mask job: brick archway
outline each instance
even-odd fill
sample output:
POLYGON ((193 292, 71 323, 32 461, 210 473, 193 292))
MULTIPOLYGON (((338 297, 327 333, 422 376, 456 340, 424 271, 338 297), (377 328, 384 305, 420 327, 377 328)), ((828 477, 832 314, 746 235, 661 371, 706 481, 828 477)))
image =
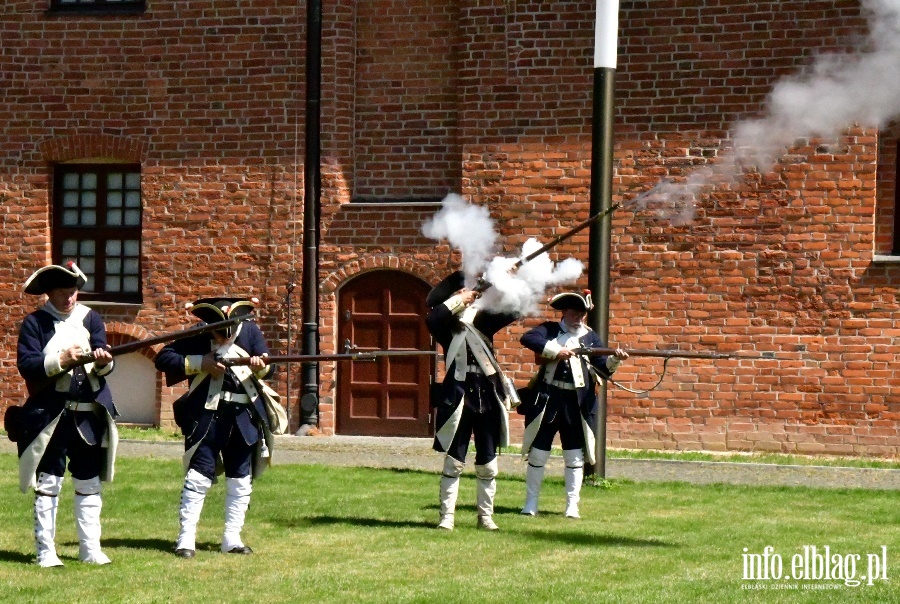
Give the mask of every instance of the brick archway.
MULTIPOLYGON (((116 366, 107 379, 113 395, 113 399, 120 413, 119 422, 127 424, 160 425, 162 377, 155 369, 153 363, 159 351, 165 345, 159 344, 155 346, 140 349, 131 353, 116 356, 116 366)), ((107 324, 107 342, 111 347, 145 339, 153 336, 147 330, 137 325, 113 321, 107 324)))
POLYGON ((148 151, 148 143, 140 139, 97 133, 82 133, 66 136, 56 137, 42 141, 38 146, 39 150, 44 161, 54 163, 93 158, 112 158, 119 162, 132 163, 142 163, 146 158, 148 151))

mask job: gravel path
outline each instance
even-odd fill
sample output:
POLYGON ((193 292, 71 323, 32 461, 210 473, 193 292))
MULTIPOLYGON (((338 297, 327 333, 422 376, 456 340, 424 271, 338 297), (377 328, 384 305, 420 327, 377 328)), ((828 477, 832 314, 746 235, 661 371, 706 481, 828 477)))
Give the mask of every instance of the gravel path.
MULTIPOLYGON (((612 479, 627 479, 635 481, 687 482, 697 484, 724 483, 728 484, 900 490, 900 470, 797 465, 793 466, 753 463, 620 459, 608 459, 606 477, 612 479)), ((439 473, 443 458, 431 449, 431 439, 411 438, 337 436, 329 437, 309 437, 279 436, 274 455, 274 464, 311 464, 408 469, 439 473)), ((122 440, 119 446, 119 456, 176 459, 183 454, 183 443, 122 440)), ((500 472, 509 475, 524 475, 526 466, 519 455, 503 454, 500 458, 500 472)), ((551 475, 562 475, 562 457, 553 456, 548 463, 547 472, 551 475)), ((15 445, 4 439, 0 443, 0 452, 15 453, 15 445)), ((473 472, 471 458, 465 471, 473 472)))

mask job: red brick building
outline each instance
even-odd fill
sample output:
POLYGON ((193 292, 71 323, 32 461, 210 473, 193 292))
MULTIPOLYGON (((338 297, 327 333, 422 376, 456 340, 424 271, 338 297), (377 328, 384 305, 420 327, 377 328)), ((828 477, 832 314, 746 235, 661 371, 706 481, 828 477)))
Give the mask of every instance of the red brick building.
MULTIPOLYGON (((161 0, 8 0, 0 10, 0 217, 0 322, 4 327, 0 357, 6 404, 22 401, 25 392, 14 366, 17 324, 36 303, 21 292, 24 281, 40 265, 74 256, 91 270, 94 291, 82 294, 104 315, 113 344, 187 327, 186 301, 223 292, 260 298, 259 318, 274 351, 299 350, 300 308, 302 276, 305 2, 250 0, 238 3, 161 0)), ((609 445, 619 447, 769 451, 897 456, 900 380, 893 369, 900 359, 900 247, 895 223, 896 131, 848 123, 837 145, 801 140, 770 169, 700 196, 693 222, 679 226, 627 205, 613 217, 611 340, 617 345, 777 352, 777 360, 673 362, 662 386, 647 398, 609 389, 609 445)), ((322 57, 322 218, 319 297, 321 350, 339 352, 345 338, 361 346, 429 346, 421 321, 423 294, 459 261, 447 246, 423 238, 419 229, 446 193, 458 192, 491 209, 510 253, 530 235, 545 240, 588 215, 594 2, 391 0, 364 3, 338 0, 324 3, 322 57)), ((759 114, 773 85, 827 51, 846 52, 870 29, 858 1, 742 2, 738 0, 622 1, 615 115, 615 199, 627 200, 665 177, 681 179, 726 153, 732 123, 759 114)), ((426 376, 441 369, 420 358, 388 375, 383 364, 323 364, 320 384, 322 430, 353 434, 428 434, 426 376)), ((121 357, 113 387, 125 421, 168 424, 175 392, 162 386, 148 352, 121 357)), ((501 362, 524 384, 533 369, 517 337, 542 317, 531 317, 498 338, 501 362)), ((646 386, 659 363, 633 358, 618 373, 620 380, 646 386)), ((299 371, 282 372, 277 388, 288 397, 296 424, 299 371)), ((587 257, 586 236, 559 247, 559 257, 587 257)))

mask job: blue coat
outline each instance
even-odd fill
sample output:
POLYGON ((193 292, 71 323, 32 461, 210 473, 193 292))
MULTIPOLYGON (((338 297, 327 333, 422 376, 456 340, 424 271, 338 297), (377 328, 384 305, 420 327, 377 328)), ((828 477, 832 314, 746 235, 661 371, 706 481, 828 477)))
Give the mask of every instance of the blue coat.
MULTIPOLYGON (((452 418, 460 405, 465 401, 466 408, 480 414, 490 411, 500 418, 494 435, 501 443, 508 438, 506 411, 502 404, 504 393, 500 372, 490 376, 468 372, 464 381, 457 380, 455 376, 455 359, 448 359, 444 381, 432 390, 431 402, 436 411, 437 432, 434 441, 434 449, 443 452, 452 438, 449 432, 455 433, 457 427, 452 418), (445 442, 441 443, 440 434, 445 429, 449 431, 445 442)), ((443 302, 432 309, 426 319, 426 324, 430 332, 442 347, 446 354, 455 335, 463 329, 459 317, 443 302)), ((518 314, 496 313, 481 310, 472 318, 472 324, 486 339, 489 350, 493 353, 492 339, 496 333, 518 319, 518 314)))
MULTIPOLYGON (((211 376, 206 375, 196 387, 179 398, 174 404, 175 420, 186 437, 186 448, 190 449, 206 435, 216 412, 205 408, 206 400, 210 390, 211 376)), ((196 378, 186 373, 186 358, 193 355, 204 356, 216 347, 210 334, 196 336, 178 340, 164 347, 156 357, 155 367, 165 375, 168 386, 196 378)), ((258 397, 248 405, 229 405, 235 424, 248 446, 257 443, 260 438, 261 422, 269 425, 262 398, 258 397)), ((250 356, 261 356, 269 352, 261 329, 253 322, 248 321, 240 324, 240 330, 234 342, 250 356)), ((231 368, 226 371, 225 380, 243 391, 231 368)), ((274 370, 270 365, 264 377, 269 377, 274 370)))
MULTIPOLYGON (((81 378, 85 377, 81 369, 64 371, 53 376, 48 376, 45 366, 45 348, 55 335, 57 327, 62 321, 43 308, 30 313, 24 320, 20 329, 17 347, 17 368, 25 380, 29 394, 18 420, 21 435, 18 441, 19 455, 63 410, 67 400, 100 403, 113 419, 118 415, 108 386, 96 367, 88 369, 89 379, 72 379, 69 389, 61 391, 57 389, 58 382, 78 373, 81 378)), ((93 412, 69 412, 63 421, 74 421, 78 432, 86 443, 92 445, 99 444, 107 428, 107 419, 93 412)), ((98 313, 78 304, 72 313, 83 314, 81 325, 86 330, 91 350, 105 347, 107 343, 104 322, 98 313)), ((72 344, 64 342, 60 350, 72 344)), ((112 368, 108 366, 103 373, 108 374, 112 368)))
MULTIPOLYGON (((460 329, 459 320, 445 304, 440 304, 432 309, 426 319, 426 324, 430 332, 446 352, 453 338, 460 329)), ((466 392, 466 384, 455 379, 455 363, 453 359, 445 359, 448 363, 445 378, 440 389, 432 400, 432 404, 439 409, 453 408, 461 402, 466 392)), ((505 313, 494 313, 486 311, 478 311, 471 324, 487 338, 492 348, 492 339, 495 334, 518 319, 520 315, 505 313)), ((482 381, 481 390, 486 394, 485 398, 496 399, 494 392, 502 392, 499 373, 489 377, 477 376, 482 381)), ((469 401, 470 406, 475 401, 469 401)))
MULTIPOLYGON (((557 389, 545 383, 546 364, 540 368, 539 372, 517 411, 526 417, 526 424, 530 423, 546 406, 546 417, 551 418, 561 411, 565 421, 574 424, 578 420, 573 409, 561 408, 559 401, 566 398, 557 396, 537 397, 538 393, 557 389)), ((588 366, 588 359, 579 356, 585 383, 584 387, 577 389, 578 412, 590 426, 594 426, 594 418, 597 412, 598 404, 596 392, 596 381, 588 366)), ((520 342, 527 348, 540 355, 549 341, 554 340, 564 331, 559 322, 547 321, 528 331, 521 337, 520 342)), ((590 330, 578 339, 583 347, 606 347, 595 331, 590 330)), ((590 357, 590 363, 602 377, 609 379, 610 375, 606 364, 607 356, 590 357)), ((562 381, 571 381, 569 364, 561 362, 557 364, 555 379, 562 381)))

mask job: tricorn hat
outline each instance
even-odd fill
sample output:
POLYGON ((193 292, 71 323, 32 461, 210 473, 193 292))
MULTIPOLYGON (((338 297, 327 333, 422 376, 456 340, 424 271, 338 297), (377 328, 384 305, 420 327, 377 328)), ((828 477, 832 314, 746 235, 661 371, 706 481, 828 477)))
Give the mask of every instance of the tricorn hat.
POLYGON ((431 308, 437 306, 447 300, 457 291, 463 288, 465 283, 465 276, 463 271, 456 271, 445 278, 430 291, 426 298, 426 305, 431 308))
MULTIPOLYGON (((200 299, 186 305, 187 310, 206 324, 210 324, 248 315, 253 312, 259 299, 254 298, 212 297, 200 299)), ((231 327, 223 330, 226 336, 230 336, 232 332, 231 327)))
POLYGON ((46 266, 33 273, 26 282, 24 288, 25 293, 35 295, 45 294, 54 289, 75 287, 80 290, 87 282, 87 277, 77 266, 74 262, 68 262, 65 266, 55 265, 46 266))
POLYGON ((574 292, 566 292, 558 294, 552 297, 549 302, 551 307, 558 310, 564 310, 571 309, 585 312, 591 310, 593 307, 590 290, 583 290, 581 294, 574 292))

